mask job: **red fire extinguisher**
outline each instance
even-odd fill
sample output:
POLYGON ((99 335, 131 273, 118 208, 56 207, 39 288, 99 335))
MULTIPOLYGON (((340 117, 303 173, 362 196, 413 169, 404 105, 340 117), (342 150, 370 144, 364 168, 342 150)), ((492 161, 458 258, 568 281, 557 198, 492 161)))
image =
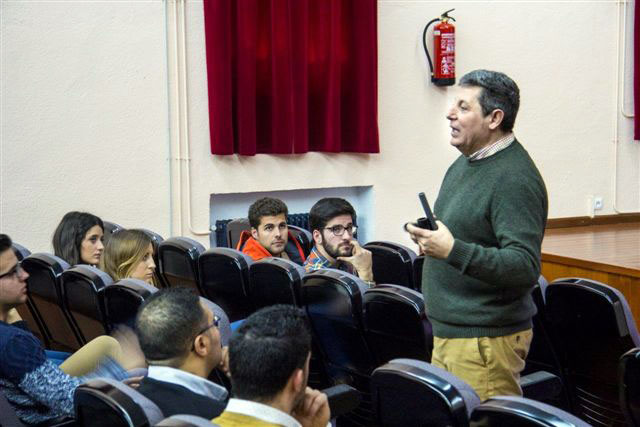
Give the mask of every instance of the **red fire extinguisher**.
POLYGON ((455 21, 455 19, 447 14, 456 9, 452 9, 445 12, 438 18, 431 20, 425 27, 423 33, 423 46, 428 60, 431 73, 431 81, 438 86, 447 86, 455 84, 455 26, 448 21, 455 21), (433 33, 434 47, 434 62, 432 63, 427 46, 426 37, 429 26, 435 22, 439 22, 434 27, 433 33))

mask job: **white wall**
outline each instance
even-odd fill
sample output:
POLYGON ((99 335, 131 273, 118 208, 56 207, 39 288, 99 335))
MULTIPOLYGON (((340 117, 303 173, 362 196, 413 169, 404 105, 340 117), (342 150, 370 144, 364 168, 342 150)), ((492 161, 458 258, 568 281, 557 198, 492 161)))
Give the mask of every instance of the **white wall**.
MULTIPOLYGON (((548 186, 551 217, 586 216, 588 196, 597 195, 604 198, 603 214, 613 214, 615 137, 619 128, 617 210, 640 211, 640 143, 631 141, 630 121, 618 115, 616 95, 618 4, 606 2, 454 2, 378 1, 380 155, 327 154, 315 153, 294 156, 216 157, 210 156, 202 2, 196 0, 186 3, 188 124, 191 157, 192 229, 208 230, 210 194, 373 185, 376 238, 407 242, 399 225, 421 214, 416 195, 421 190, 434 200, 445 170, 458 153, 448 145, 448 124, 444 117, 451 89, 438 89, 429 83, 420 38, 424 24, 449 7, 456 7, 459 75, 479 67, 502 70, 519 82, 522 101, 515 132, 539 166, 548 186)), ((166 236, 172 228, 167 139, 175 139, 168 130, 169 97, 166 89, 173 76, 167 73, 167 35, 171 40, 172 22, 165 23, 165 4, 157 0, 144 3, 2 3, 2 192, 0 228, 18 241, 37 250, 48 250, 50 236, 59 218, 69 209, 86 209, 125 226, 143 225, 166 236)), ((183 201, 174 208, 173 215, 182 214, 173 234, 189 235, 183 201)), ((197 236, 206 245, 207 236, 197 236)))

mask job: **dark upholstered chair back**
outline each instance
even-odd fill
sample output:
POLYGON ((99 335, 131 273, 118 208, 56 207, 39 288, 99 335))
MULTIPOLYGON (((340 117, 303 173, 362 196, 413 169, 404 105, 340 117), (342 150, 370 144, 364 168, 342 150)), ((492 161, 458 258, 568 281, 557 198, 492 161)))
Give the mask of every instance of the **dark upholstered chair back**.
POLYGON ((231 322, 246 318, 254 310, 246 292, 249 280, 249 267, 253 262, 250 257, 234 249, 221 247, 217 247, 208 250, 201 254, 198 260, 199 282, 204 296, 217 304, 225 310, 231 322))
POLYGON ((83 345, 99 336, 107 333, 107 323, 104 314, 103 303, 99 291, 106 286, 111 285, 112 281, 110 276, 97 268, 87 265, 77 265, 64 271, 61 276, 62 295, 64 307, 68 310, 72 323, 79 330, 83 345))
POLYGON ((157 288, 141 280, 135 279, 124 279, 105 287, 100 290, 104 306, 104 311, 108 332, 112 332, 118 325, 124 325, 134 329, 135 320, 138 310, 146 298, 158 291, 157 288))
POLYGON ((480 399, 469 385, 449 372, 434 366, 426 362, 410 359, 396 359, 376 369, 373 374, 371 384, 374 404, 379 424, 386 426, 444 426, 463 427, 468 426, 470 411, 480 403, 480 399))
POLYGON ((418 292, 422 292, 422 271, 424 263, 424 254, 416 257, 413 263, 413 269, 414 287, 418 292))
POLYGON ((44 253, 35 253, 23 260, 22 265, 30 276, 27 280, 30 301, 42 320, 47 338, 43 343, 48 343, 51 349, 72 352, 81 347, 82 343, 79 333, 63 304, 62 297, 61 274, 69 267, 68 263, 55 255, 44 253))
POLYGON ((266 258, 251 264, 249 271, 249 285, 247 289, 247 293, 255 310, 277 304, 285 304, 300 305, 302 282, 305 272, 303 268, 291 261, 279 258, 266 258))
POLYGON ((423 295, 416 291, 397 285, 379 285, 366 291, 363 296, 364 324, 366 338, 376 359, 378 366, 396 358, 407 358, 430 361, 433 347, 433 336, 430 321, 426 318, 423 295))
POLYGON ((571 278, 556 280, 546 288, 546 311, 554 344, 558 349, 558 354, 571 400, 573 413, 594 425, 624 425, 624 417, 619 404, 617 379, 618 375, 618 361, 625 352, 640 345, 637 329, 625 298, 618 290, 604 284, 586 279, 571 278))
POLYGON ((301 246, 303 250, 305 257, 308 257, 312 248, 313 248, 314 243, 312 235, 309 231, 297 226, 293 225, 288 225, 289 232, 292 234, 301 246))
POLYGON ((416 257, 415 252, 408 248, 402 245, 389 242, 379 241, 375 241, 364 244, 364 247, 372 252, 372 267, 375 282, 379 284, 392 284, 401 285, 411 289, 417 289, 414 280, 413 263, 416 257))
POLYGON ((588 427, 591 425, 567 412, 553 406, 534 400, 521 397, 509 396, 498 396, 489 399, 473 409, 469 426, 476 427, 509 426, 528 427, 588 427))
MULTIPOLYGON (((346 416, 352 425, 371 425, 374 419, 370 395, 370 376, 376 363, 365 338, 362 317, 362 295, 367 288, 366 284, 359 278, 339 270, 329 269, 321 269, 304 276, 302 290, 302 304, 308 316, 312 331, 314 343, 315 368, 322 367, 324 375, 329 378, 328 384, 345 383, 354 387, 362 394, 362 400, 358 408, 346 416)), ((319 372, 311 368, 312 374, 319 372)))
POLYGON ((251 229, 248 218, 238 218, 230 221, 227 225, 227 242, 229 248, 236 248, 240 239, 241 232, 251 229))
POLYGON ((104 239, 103 237, 104 242, 103 242, 105 246, 112 235, 120 231, 125 230, 125 228, 118 224, 111 222, 107 221, 103 221, 104 229, 104 239))
POLYGON ((205 250, 204 246, 192 239, 184 237, 173 237, 163 241, 159 244, 158 253, 159 263, 158 268, 163 278, 165 283, 172 287, 187 287, 192 288, 201 293, 198 281, 198 258, 205 250))
POLYGON ((619 390, 621 406, 626 418, 627 422, 630 426, 640 426, 640 348, 634 348, 623 355, 620 361, 619 390))
POLYGON ((163 414, 156 404, 130 387, 120 382, 105 378, 97 378, 81 385, 76 389, 74 397, 75 418, 79 426, 104 427, 142 427, 153 426, 164 418, 163 414))

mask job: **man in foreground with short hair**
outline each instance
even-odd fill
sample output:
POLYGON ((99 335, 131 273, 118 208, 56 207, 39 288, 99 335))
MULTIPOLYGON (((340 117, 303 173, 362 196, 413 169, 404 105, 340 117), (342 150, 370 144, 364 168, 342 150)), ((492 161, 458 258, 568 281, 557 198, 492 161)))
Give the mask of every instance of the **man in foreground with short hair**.
MULTIPOLYGON (((112 337, 102 336, 91 341, 66 359, 60 366, 47 358, 41 342, 29 331, 26 322, 22 321, 16 309, 27 301, 27 280, 30 276, 22 267, 12 249, 12 242, 9 236, 0 233, 0 388, 20 419, 27 424, 43 423, 61 417, 74 417, 74 392, 79 385, 89 379, 99 377, 108 377, 120 380, 130 379, 126 369, 140 368, 144 366, 144 361, 135 342, 123 340, 120 343, 112 337)), ((127 339, 136 341, 131 332, 127 339)))
POLYGON ((304 313, 298 308, 288 305, 275 305, 260 310, 248 317, 240 327, 232 336, 229 347, 229 367, 232 386, 235 398, 231 398, 223 414, 211 421, 223 427, 248 426, 326 427, 330 417, 330 412, 326 395, 307 386, 311 348, 311 337, 304 313))
POLYGON ((314 204, 309 213, 309 222, 315 245, 304 265, 306 271, 309 272, 323 268, 335 268, 357 275, 369 284, 373 286, 372 256, 371 252, 361 247, 354 237, 357 228, 355 224, 356 214, 352 205, 343 198, 323 198, 314 204))
POLYGON ((158 405, 165 417, 180 414, 196 415, 210 419, 220 415, 226 404, 227 393, 226 389, 206 379, 212 370, 222 362, 222 351, 218 326, 219 319, 207 308, 202 305, 198 296, 187 288, 169 288, 158 291, 147 299, 139 311, 136 321, 136 328, 141 348, 149 364, 148 375, 141 381, 138 391, 158 405))
POLYGON ((300 265, 304 263, 305 257, 303 249, 299 243, 289 231, 286 219, 288 212, 287 206, 279 199, 265 197, 255 201, 249 208, 248 215, 251 228, 250 232, 243 231, 238 242, 237 249, 248 255, 255 261, 268 257, 279 257, 290 260, 300 265))
POLYGON ((433 231, 407 224, 407 230, 426 255, 422 279, 426 308, 433 327, 434 343, 432 363, 451 372, 464 380, 474 388, 482 400, 495 395, 522 395, 519 380, 532 339, 532 317, 537 311, 530 294, 540 275, 541 247, 547 216, 548 203, 545 184, 529 154, 516 139, 512 131, 519 106, 519 90, 515 82, 503 73, 476 69, 461 78, 454 103, 447 115, 451 129, 451 142, 462 154, 447 171, 434 206, 438 229, 433 231))

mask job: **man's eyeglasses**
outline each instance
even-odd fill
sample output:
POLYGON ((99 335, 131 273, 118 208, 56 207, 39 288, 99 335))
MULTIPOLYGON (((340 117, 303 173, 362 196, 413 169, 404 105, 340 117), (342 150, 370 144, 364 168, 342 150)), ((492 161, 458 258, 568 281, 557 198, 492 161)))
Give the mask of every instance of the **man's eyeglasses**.
POLYGON ((332 227, 325 227, 326 230, 330 230, 335 236, 342 236, 346 230, 352 237, 357 230, 357 226, 352 224, 346 226, 340 225, 336 225, 332 227))
POLYGON ((0 279, 14 275, 16 276, 20 274, 23 270, 21 264, 21 262, 18 262, 14 265, 15 266, 5 273, 1 275, 0 274, 0 279))
MULTIPOLYGON (((196 335, 197 338, 197 336, 202 334, 211 328, 215 326, 217 328, 219 327, 220 319, 217 315, 213 315, 213 322, 209 324, 199 331, 196 335)), ((192 352, 195 348, 195 340, 192 344, 192 352)))

